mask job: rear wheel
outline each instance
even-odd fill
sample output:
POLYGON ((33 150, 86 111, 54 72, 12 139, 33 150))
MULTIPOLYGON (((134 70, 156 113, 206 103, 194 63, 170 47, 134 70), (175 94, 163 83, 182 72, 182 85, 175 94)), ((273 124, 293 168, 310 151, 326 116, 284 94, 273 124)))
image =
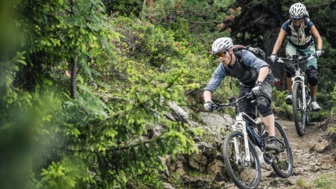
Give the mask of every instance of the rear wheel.
POLYGON ((292 100, 293 112, 294 120, 296 129, 299 136, 303 136, 305 133, 307 123, 308 119, 308 113, 307 109, 308 107, 306 105, 306 109, 303 108, 304 104, 303 105, 303 100, 302 95, 305 90, 303 87, 302 83, 296 82, 293 87, 293 96, 292 100))
POLYGON ((261 171, 259 159, 255 149, 250 141, 248 142, 250 151, 249 158, 250 156, 250 161, 246 161, 246 155, 244 146, 244 138, 242 133, 238 131, 233 131, 227 135, 224 141, 222 148, 224 160, 228 174, 235 184, 240 188, 248 189, 252 189, 257 188, 261 180, 261 171), (236 143, 239 151, 238 154, 241 159, 237 159, 237 155, 235 151, 235 145, 236 143))
POLYGON ((289 142, 287 137, 282 127, 279 123, 275 122, 275 136, 279 141, 280 144, 281 142, 281 147, 282 152, 273 156, 272 166, 273 170, 277 173, 277 175, 283 178, 287 178, 292 175, 293 171, 293 157, 289 142))

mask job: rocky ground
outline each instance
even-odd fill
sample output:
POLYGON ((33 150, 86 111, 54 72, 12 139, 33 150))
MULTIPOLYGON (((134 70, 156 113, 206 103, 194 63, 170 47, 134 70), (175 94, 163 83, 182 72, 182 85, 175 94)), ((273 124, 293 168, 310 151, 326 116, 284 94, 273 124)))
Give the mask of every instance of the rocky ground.
POLYGON ((323 122, 315 122, 309 125, 308 125, 306 133, 303 137, 299 137, 296 131, 293 121, 278 119, 276 120, 283 126, 290 141, 293 153, 294 163, 294 173, 289 179, 280 179, 276 174, 271 171, 263 170, 264 175, 262 178, 262 183, 260 184, 260 188, 317 188, 316 184, 316 180, 323 178, 327 178, 333 180, 333 184, 320 187, 322 188, 336 188, 336 146, 335 148, 336 137, 328 132, 327 127, 333 125, 332 128, 336 128, 334 122, 330 120, 323 122))
MULTIPOLYGON (((276 117, 276 120, 284 129, 290 142, 293 154, 294 164, 293 176, 285 179, 277 176, 270 166, 263 166, 262 173, 262 180, 258 188, 269 189, 273 188, 308 189, 312 188, 329 189, 336 189, 336 117, 331 116, 322 122, 313 122, 307 126, 305 135, 301 137, 297 134, 295 127, 294 122, 286 118, 276 117)), ((226 173, 226 169, 221 157, 221 153, 218 154, 223 139, 221 131, 225 130, 228 131, 232 122, 231 116, 216 113, 200 112, 200 117, 203 123, 196 123, 188 120, 188 113, 183 111, 180 107, 171 106, 175 113, 170 116, 172 120, 181 119, 189 123, 192 127, 203 127, 204 133, 203 137, 196 137, 195 141, 199 151, 197 153, 189 155, 182 155, 172 159, 168 157, 164 158, 167 168, 165 173, 166 179, 171 183, 167 183, 166 189, 184 188, 186 185, 190 188, 212 188, 224 188, 235 189, 237 188, 226 173)))

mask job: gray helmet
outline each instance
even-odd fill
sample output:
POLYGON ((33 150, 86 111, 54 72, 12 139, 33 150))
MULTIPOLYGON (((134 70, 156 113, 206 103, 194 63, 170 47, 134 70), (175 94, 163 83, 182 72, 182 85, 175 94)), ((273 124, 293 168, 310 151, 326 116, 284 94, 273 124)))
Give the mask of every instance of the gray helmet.
POLYGON ((220 52, 222 52, 232 47, 233 45, 232 39, 228 37, 221 37, 223 38, 219 38, 214 41, 212 45, 212 54, 216 54, 220 52))
POLYGON ((306 13, 307 11, 306 12, 306 7, 301 3, 296 3, 292 5, 289 10, 289 14, 291 19, 302 19, 306 13))

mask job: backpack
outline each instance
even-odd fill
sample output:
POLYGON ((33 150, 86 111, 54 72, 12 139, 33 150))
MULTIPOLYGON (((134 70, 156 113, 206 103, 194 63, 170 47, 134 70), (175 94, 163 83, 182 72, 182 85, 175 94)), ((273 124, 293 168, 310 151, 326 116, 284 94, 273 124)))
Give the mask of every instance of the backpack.
MULTIPOLYGON (((233 45, 233 52, 238 58, 241 65, 244 69, 248 69, 247 68, 246 64, 242 61, 242 49, 248 50, 249 51, 253 53, 254 55, 263 60, 266 61, 266 56, 265 51, 258 47, 245 46, 241 45, 233 45)), ((232 90, 232 79, 231 77, 230 83, 230 87, 232 90)), ((228 70, 227 72, 229 72, 228 70)))
POLYGON ((258 47, 245 46, 241 45, 234 45, 233 47, 233 51, 235 55, 239 57, 240 61, 241 59, 241 50, 243 49, 247 50, 251 52, 259 58, 265 61, 266 61, 266 56, 265 51, 258 47))

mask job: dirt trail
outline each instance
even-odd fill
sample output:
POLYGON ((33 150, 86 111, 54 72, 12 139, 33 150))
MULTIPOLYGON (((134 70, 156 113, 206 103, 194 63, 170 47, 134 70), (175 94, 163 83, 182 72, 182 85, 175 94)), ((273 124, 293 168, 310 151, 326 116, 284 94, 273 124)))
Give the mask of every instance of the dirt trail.
MULTIPOLYGON (((293 121, 287 120, 277 119, 276 121, 280 123, 284 129, 290 142, 293 154, 294 164, 294 172, 292 176, 287 179, 283 179, 277 176, 273 171, 268 171, 271 173, 266 176, 262 176, 262 182, 259 188, 299 188, 297 184, 298 181, 304 181, 304 183, 310 183, 324 175, 333 174, 332 177, 336 178, 336 148, 330 143, 326 139, 327 133, 320 122, 315 122, 309 125, 306 130, 306 134, 300 138, 296 131, 295 126, 293 121)), ((267 170, 263 170, 263 174, 267 174, 267 170)))

